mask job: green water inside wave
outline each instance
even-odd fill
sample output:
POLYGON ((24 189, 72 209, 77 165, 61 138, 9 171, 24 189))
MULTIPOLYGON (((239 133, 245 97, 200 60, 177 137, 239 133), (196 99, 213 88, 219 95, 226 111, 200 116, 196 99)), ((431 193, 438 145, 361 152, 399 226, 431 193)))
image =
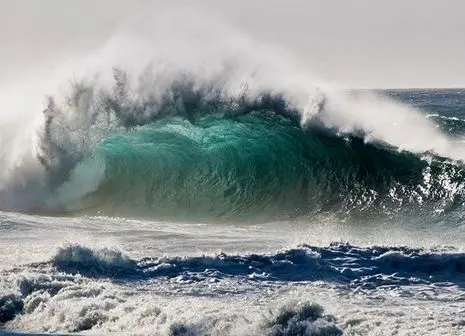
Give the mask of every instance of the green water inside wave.
POLYGON ((410 203, 424 204, 425 200, 441 201, 446 195, 440 184, 425 186, 425 170, 433 174, 444 174, 444 164, 430 166, 427 162, 412 154, 398 152, 365 143, 362 139, 337 136, 314 129, 304 130, 293 120, 280 115, 261 111, 240 116, 216 115, 201 115, 191 120, 172 116, 163 118, 146 125, 115 134, 101 143, 98 149, 103 155, 105 162, 105 177, 98 189, 86 198, 92 209, 106 215, 160 219, 205 221, 212 220, 267 220, 307 216, 326 211, 344 214, 392 213, 410 203))

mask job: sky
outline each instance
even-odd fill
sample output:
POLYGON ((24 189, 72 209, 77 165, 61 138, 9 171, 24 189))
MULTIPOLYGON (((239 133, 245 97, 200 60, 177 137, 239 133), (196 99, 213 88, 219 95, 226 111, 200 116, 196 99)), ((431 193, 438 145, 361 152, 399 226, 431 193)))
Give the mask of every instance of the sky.
POLYGON ((43 0, 39 1, 19 0, 0 0, 0 82, 33 70, 44 63, 50 64, 61 59, 97 48, 123 26, 147 17, 147 13, 183 7, 193 8, 207 17, 226 22, 254 40, 282 47, 308 64, 317 75, 327 80, 358 87, 384 88, 393 87, 465 87, 465 1, 461 0, 344 0, 227 0, 167 1, 159 0, 43 0))

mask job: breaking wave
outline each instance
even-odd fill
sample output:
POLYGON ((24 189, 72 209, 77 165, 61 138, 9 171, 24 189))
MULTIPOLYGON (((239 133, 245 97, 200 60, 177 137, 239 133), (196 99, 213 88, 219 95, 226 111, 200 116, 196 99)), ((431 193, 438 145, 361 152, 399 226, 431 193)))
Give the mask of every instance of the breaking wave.
POLYGON ((465 271, 465 255, 456 251, 415 249, 404 247, 387 247, 381 246, 359 247, 344 243, 334 243, 326 247, 321 247, 306 245, 269 255, 254 254, 241 256, 221 253, 215 256, 187 257, 173 257, 143 258, 139 260, 130 259, 118 250, 95 250, 79 245, 70 245, 60 248, 51 263, 60 271, 98 278, 102 277, 118 279, 143 279, 160 278, 186 282, 219 281, 230 278, 236 278, 242 281, 312 281, 323 280, 327 282, 368 289, 375 288, 381 285, 388 286, 447 283, 461 286, 465 285, 464 277, 465 271))
POLYGON ((434 215, 453 212, 462 206, 465 172, 461 162, 465 157, 462 145, 436 128, 431 115, 428 119, 421 113, 374 94, 308 86, 298 80, 291 83, 255 74, 250 77, 237 75, 233 66, 229 65, 207 76, 201 76, 194 71, 156 71, 150 67, 136 74, 114 68, 111 76, 99 76, 75 81, 64 93, 48 96, 41 117, 24 128, 24 133, 15 132, 9 123, 2 124, 1 146, 0 209, 39 213, 79 215, 98 215, 190 221, 264 221, 330 213, 345 217, 418 212, 434 215))

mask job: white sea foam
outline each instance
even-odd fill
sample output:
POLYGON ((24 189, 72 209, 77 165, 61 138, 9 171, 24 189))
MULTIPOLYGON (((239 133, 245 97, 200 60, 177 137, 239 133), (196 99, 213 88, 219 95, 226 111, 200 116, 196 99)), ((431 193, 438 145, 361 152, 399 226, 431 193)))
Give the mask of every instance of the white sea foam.
MULTIPOLYGON (((461 250, 463 233, 462 216, 458 214, 455 222, 420 223, 398 222, 352 224, 329 217, 263 224, 258 226, 188 224, 134 221, 121 218, 54 218, 0 213, 1 246, 0 295, 0 322, 6 330, 35 333, 42 332, 148 335, 340 335, 374 335, 394 334, 433 335, 463 335, 465 329, 464 256, 461 250), (359 242, 360 246, 328 243, 340 238, 359 242), (456 248, 413 248, 413 247, 454 244, 456 248), (375 243, 392 246, 378 248, 375 243)), ((301 113, 303 126, 316 122, 337 133, 361 135, 366 142, 379 142, 398 149, 417 153, 432 152, 453 160, 465 160, 461 146, 443 134, 420 112, 369 93, 351 93, 327 84, 308 73, 302 65, 278 49, 256 43, 228 28, 184 14, 181 19, 163 13, 162 19, 143 24, 144 34, 126 32, 113 38, 99 50, 82 59, 67 60, 49 80, 29 78, 0 91, 0 208, 22 210, 37 207, 50 211, 95 189, 105 172, 103 162, 81 160, 93 151, 94 146, 118 126, 112 117, 106 119, 94 94, 113 86, 113 66, 130 74, 130 100, 139 102, 161 93, 179 70, 193 74, 197 85, 213 81, 232 97, 246 91, 251 99, 264 90, 282 94, 301 113), (61 161, 71 165, 70 173, 51 193, 47 168, 37 160, 45 150, 43 139, 46 122, 47 95, 53 96, 57 114, 51 144, 58 144, 74 155, 61 161), (78 83, 94 88, 69 103, 78 83), (97 111, 97 122, 90 117, 97 111)), ((49 167, 58 168, 52 159, 49 167)))
POLYGON ((383 330, 389 333, 397 329, 431 335, 439 331, 446 331, 452 335, 459 335, 465 326, 459 312, 465 309, 463 290, 463 255, 448 251, 427 251, 379 247, 361 248, 343 244, 335 244, 328 247, 304 247, 274 254, 183 258, 141 259, 137 263, 115 249, 93 249, 78 245, 70 245, 59 248, 51 263, 26 265, 2 274, 1 280, 5 289, 0 298, 0 316, 7 327, 32 332, 62 332, 125 333, 140 335, 154 333, 162 335, 201 335, 206 334, 239 335, 328 335, 354 334, 375 335, 383 330), (293 274, 296 282, 280 275, 293 274), (441 313, 432 320, 429 315, 433 312, 441 313), (316 278, 324 279, 324 282, 308 282, 316 278), (312 249, 314 254, 310 254, 305 249, 312 249), (403 310, 403 306, 416 308, 403 310), (318 305, 311 302, 322 304, 326 311, 318 305), (174 273, 168 270, 174 267, 174 273))
POLYGON ((66 61, 46 80, 29 78, 1 92, 0 103, 0 161, 2 168, 0 175, 0 208, 26 210, 38 208, 49 210, 60 207, 68 200, 78 199, 96 188, 103 177, 105 168, 103 163, 80 163, 86 156, 91 154, 97 143, 109 135, 118 123, 99 98, 102 93, 114 88, 114 69, 118 68, 128 74, 128 92, 118 98, 126 118, 141 111, 129 105, 151 101, 153 105, 144 107, 143 116, 160 113, 157 103, 180 73, 187 74, 194 80, 195 86, 212 85, 231 97, 246 93, 250 100, 264 91, 280 94, 301 113, 301 122, 303 126, 315 120, 336 133, 362 135, 366 142, 384 143, 394 148, 419 153, 430 152, 455 160, 465 160, 465 152, 460 144, 443 135, 428 118, 418 111, 369 93, 351 93, 328 84, 312 75, 303 64, 282 50, 255 41, 227 26, 210 20, 208 25, 194 23, 186 12, 180 14, 166 13, 142 27, 119 33, 98 50, 85 57, 66 61), (49 186, 61 185, 67 181, 56 194, 49 186), (183 19, 173 21, 173 15, 183 19), (46 96, 52 97, 47 106, 46 96), (173 27, 174 21, 183 23, 173 27))

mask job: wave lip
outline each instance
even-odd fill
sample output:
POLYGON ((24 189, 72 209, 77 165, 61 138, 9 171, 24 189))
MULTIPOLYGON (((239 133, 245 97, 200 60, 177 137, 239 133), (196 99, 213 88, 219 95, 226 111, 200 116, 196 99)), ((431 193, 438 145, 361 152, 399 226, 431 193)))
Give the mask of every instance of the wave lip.
POLYGON ((410 108, 365 93, 315 89, 311 87, 245 83, 224 69, 206 78, 188 69, 159 73, 150 67, 141 73, 132 73, 116 68, 107 79, 81 79, 71 85, 68 92, 48 97, 41 121, 29 139, 0 139, 0 143, 16 146, 1 148, 6 174, 0 175, 0 208, 41 214, 48 213, 119 216, 176 221, 265 221, 291 218, 325 212, 337 213, 342 216, 362 214, 394 214, 413 205, 421 211, 430 210, 431 215, 456 209, 463 202, 465 190, 462 147, 438 130, 433 120, 410 108), (25 150, 17 153, 15 147, 25 150))

